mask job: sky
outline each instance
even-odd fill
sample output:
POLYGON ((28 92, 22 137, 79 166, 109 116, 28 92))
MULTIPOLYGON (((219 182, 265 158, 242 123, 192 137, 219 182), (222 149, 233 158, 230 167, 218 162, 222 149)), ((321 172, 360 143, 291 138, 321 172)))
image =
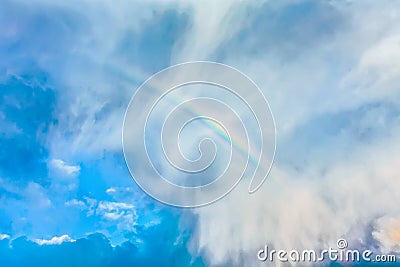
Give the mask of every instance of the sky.
POLYGON ((305 0, 283 1, 100 1, 0 0, 0 266, 268 266, 257 260, 257 251, 265 245, 283 249, 319 249, 334 245, 339 238, 345 238, 352 248, 370 249, 376 253, 400 254, 400 5, 398 1, 305 0), (156 201, 141 190, 132 178, 126 165, 122 148, 122 128, 125 112, 134 91, 153 74, 171 65, 195 60, 215 61, 237 68, 253 80, 267 98, 275 120, 277 143, 275 160, 268 179, 255 194, 247 194, 248 182, 241 183, 225 197, 211 205, 190 209, 172 207, 156 201))

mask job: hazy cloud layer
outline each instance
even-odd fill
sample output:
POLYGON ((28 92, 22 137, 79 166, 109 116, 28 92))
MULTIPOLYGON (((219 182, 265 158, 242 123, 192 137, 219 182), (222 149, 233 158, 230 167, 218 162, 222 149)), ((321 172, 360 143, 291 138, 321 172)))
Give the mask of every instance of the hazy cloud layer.
POLYGON ((266 244, 285 249, 320 248, 334 245, 338 238, 345 237, 353 247, 371 247, 378 252, 399 252, 398 221, 400 214, 400 173, 399 169, 400 119, 400 6, 394 1, 285 1, 273 2, 228 1, 203 3, 180 1, 149 2, 69 1, 61 4, 48 0, 29 2, 21 1, 3 1, 0 11, 0 253, 4 264, 23 265, 29 263, 59 264, 60 257, 67 266, 78 263, 95 266, 105 264, 202 265, 196 256, 204 254, 208 265, 257 265, 256 252, 266 244), (213 60, 232 65, 251 77, 260 87, 268 99, 276 120, 278 142, 276 160, 269 179, 255 195, 247 195, 247 182, 240 184, 230 195, 211 206, 189 211, 196 216, 162 206, 147 197, 134 185, 125 166, 121 151, 121 128, 125 109, 133 92, 150 75, 172 64, 189 60, 213 60), (90 257, 83 255, 83 251, 89 251, 90 257), (161 253, 153 258, 154 250, 161 253))
MULTIPOLYGON (((256 262, 256 252, 266 244, 285 249, 307 249, 334 246, 337 238, 346 237, 353 246, 373 247, 377 244, 381 251, 396 251, 396 236, 386 222, 399 215, 400 187, 398 164, 400 111, 398 107, 400 96, 398 58, 400 32, 398 26, 400 19, 399 6, 393 2, 383 1, 378 4, 370 1, 356 2, 335 1, 319 2, 299 1, 295 3, 267 3, 247 16, 244 23, 239 19, 241 27, 238 31, 233 23, 232 38, 218 39, 219 36, 230 36, 225 32, 218 32, 213 45, 221 49, 210 53, 208 59, 215 59, 218 54, 227 62, 253 77, 269 99, 277 124, 278 149, 276 161, 269 178, 260 191, 253 195, 247 195, 244 183, 224 199, 212 206, 195 210, 199 220, 197 235, 192 241, 199 244, 199 251, 206 251, 211 265, 232 262, 236 264, 253 266, 256 262)), ((224 14, 214 25, 224 24, 228 15, 224 14)), ((193 42, 193 35, 188 35, 187 42, 193 42)), ((197 40, 203 39, 200 33, 197 40)))

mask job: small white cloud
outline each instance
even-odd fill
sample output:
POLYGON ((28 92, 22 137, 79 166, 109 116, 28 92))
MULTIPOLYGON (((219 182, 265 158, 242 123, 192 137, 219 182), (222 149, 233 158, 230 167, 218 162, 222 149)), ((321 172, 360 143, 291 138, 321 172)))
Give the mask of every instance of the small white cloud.
POLYGON ((63 235, 59 237, 57 236, 55 236, 49 240, 41 239, 36 239, 33 241, 40 245, 57 245, 61 244, 65 242, 73 242, 77 241, 73 239, 67 235, 63 235))
POLYGON ((103 211, 123 210, 134 210, 134 205, 129 204, 121 202, 115 202, 101 201, 98 206, 98 210, 103 211))
POLYGON ((109 195, 113 197, 113 199, 119 200, 123 200, 125 202, 129 202, 134 200, 134 196, 136 196, 135 192, 137 191, 132 187, 109 187, 105 192, 109 195))
POLYGON ((107 194, 111 195, 115 193, 116 191, 116 189, 112 187, 110 189, 109 187, 106 191, 107 194))
MULTIPOLYGON (((64 203, 65 206, 70 207, 78 207, 82 210, 87 210, 87 216, 100 216, 103 222, 108 223, 117 223, 117 227, 123 229, 132 229, 136 223, 136 207, 131 204, 123 202, 104 201, 100 201, 88 197, 84 197, 84 201, 76 199, 70 200, 64 203)), ((113 192, 114 188, 109 188, 106 192, 113 192)))
POLYGON ((136 224, 137 215, 136 214, 136 210, 135 206, 127 203, 121 202, 100 201, 97 206, 95 210, 95 214, 102 217, 104 223, 117 224, 117 228, 126 230, 127 229, 132 230, 136 224))
POLYGON ((75 199, 71 199, 73 200, 67 201, 63 204, 67 207, 78 206, 76 207, 85 208, 86 206, 86 205, 83 201, 75 199))
POLYGON ((0 234, 0 240, 9 239, 10 239, 10 236, 6 234, 0 234))
POLYGON ((103 217, 109 220, 119 220, 124 214, 124 212, 107 212, 105 213, 104 213, 103 217))
POLYGON ((79 174, 80 168, 79 166, 75 165, 69 165, 65 162, 63 160, 57 159, 52 159, 50 162, 50 167, 55 171, 58 173, 68 176, 74 176, 78 174, 79 174))

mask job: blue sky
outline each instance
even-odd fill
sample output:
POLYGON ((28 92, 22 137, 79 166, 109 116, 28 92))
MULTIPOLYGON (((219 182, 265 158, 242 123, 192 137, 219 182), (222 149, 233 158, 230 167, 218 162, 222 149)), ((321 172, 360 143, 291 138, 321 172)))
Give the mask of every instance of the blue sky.
POLYGON ((280 248, 319 248, 332 244, 340 237, 345 237, 355 247, 369 248, 378 253, 400 253, 400 173, 399 169, 400 119, 400 4, 389 1, 285 1, 275 2, 227 1, 202 3, 178 1, 122 1, 115 5, 108 1, 72 1, 57 4, 50 0, 26 1, 0 0, 0 251, 2 266, 72 266, 256 266, 256 252, 267 243, 280 248), (122 150, 121 131, 125 110, 135 89, 150 76, 168 66, 191 60, 210 60, 232 65, 248 75, 257 83, 268 99, 276 121, 278 143, 275 164, 267 181, 254 196, 245 195, 245 182, 225 198, 213 205, 198 209, 173 208, 157 202, 140 190, 131 177, 125 163, 122 150))

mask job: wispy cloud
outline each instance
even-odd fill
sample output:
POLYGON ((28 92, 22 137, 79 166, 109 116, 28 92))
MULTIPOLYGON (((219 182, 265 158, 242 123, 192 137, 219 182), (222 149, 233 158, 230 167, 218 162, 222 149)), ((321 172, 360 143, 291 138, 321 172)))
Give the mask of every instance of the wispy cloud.
POLYGON ((79 174, 80 168, 79 166, 73 165, 68 165, 67 163, 60 159, 52 159, 50 162, 50 167, 54 169, 57 173, 58 172, 63 175, 68 176, 74 176, 79 174))

